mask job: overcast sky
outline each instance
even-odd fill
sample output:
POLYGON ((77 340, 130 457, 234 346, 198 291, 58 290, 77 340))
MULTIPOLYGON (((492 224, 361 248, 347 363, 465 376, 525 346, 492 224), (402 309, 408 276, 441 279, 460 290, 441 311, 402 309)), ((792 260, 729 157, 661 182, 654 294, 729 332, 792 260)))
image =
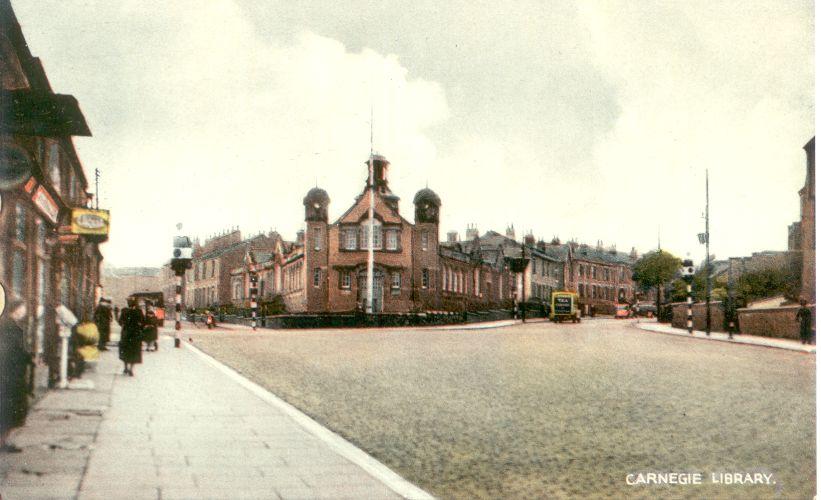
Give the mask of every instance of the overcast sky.
POLYGON ((12 0, 32 53, 41 58, 55 92, 76 95, 94 136, 74 140, 87 173, 102 171, 101 205, 112 210, 112 236, 102 249, 108 264, 159 266, 169 257, 175 222, 200 238, 236 225, 249 234, 274 227, 291 240, 303 223, 302 196, 317 183, 331 194, 330 218, 341 215, 365 185, 371 103, 374 107, 374 147, 391 161, 390 184, 407 219, 412 219, 413 194, 427 184, 443 198, 441 236, 475 222, 482 232, 514 224, 519 237, 531 229, 536 237, 570 239, 645 251, 656 247, 658 227, 663 247, 681 256, 703 257, 696 235, 703 230, 705 169, 710 169, 712 247, 719 258, 786 248, 787 226, 800 218, 798 194, 805 177, 804 145, 814 134, 814 23, 812 1, 535 1, 531 2, 423 1, 148 1, 12 0))

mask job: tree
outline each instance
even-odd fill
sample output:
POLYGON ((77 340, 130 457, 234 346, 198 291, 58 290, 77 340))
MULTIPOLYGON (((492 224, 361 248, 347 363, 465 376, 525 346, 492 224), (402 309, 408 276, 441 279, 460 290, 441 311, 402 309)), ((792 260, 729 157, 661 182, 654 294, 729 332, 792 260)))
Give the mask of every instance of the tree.
POLYGON ((681 265, 681 260, 668 252, 662 250, 658 250, 643 255, 635 264, 633 278, 640 286, 646 290, 652 287, 656 287, 657 291, 656 305, 657 311, 660 311, 661 302, 660 295, 661 287, 673 279, 681 265))
POLYGON ((800 288, 800 266, 792 262, 782 267, 775 267, 746 272, 740 277, 738 285, 738 294, 748 302, 757 299, 782 295, 791 300, 797 300, 800 288))

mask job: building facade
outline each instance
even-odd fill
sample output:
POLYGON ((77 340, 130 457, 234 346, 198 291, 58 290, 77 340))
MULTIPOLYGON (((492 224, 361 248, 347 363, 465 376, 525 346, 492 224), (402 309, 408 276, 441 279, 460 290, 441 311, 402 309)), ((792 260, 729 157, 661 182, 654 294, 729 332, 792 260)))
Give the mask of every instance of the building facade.
POLYGON ((0 0, 0 78, 2 82, 0 101, 0 156, 4 165, 0 188, 2 203, 0 210, 0 279, 7 301, 23 300, 29 311, 25 320, 26 342, 36 362, 30 381, 32 388, 41 389, 55 381, 59 371, 58 343, 55 308, 61 304, 67 306, 81 320, 91 318, 99 294, 101 255, 98 245, 107 239, 108 215, 86 209, 91 199, 85 174, 72 141, 72 136, 91 136, 90 131, 75 99, 68 95, 54 94, 40 60, 32 55, 8 0, 0 0), (99 224, 93 236, 81 224, 92 219, 99 224))
MULTIPOLYGON (((384 157, 375 154, 373 158, 374 178, 374 220, 373 311, 379 313, 402 313, 418 311, 470 311, 509 307, 511 299, 511 275, 505 260, 492 263, 483 260, 480 252, 472 253, 459 246, 439 244, 439 213, 441 201, 436 193, 427 188, 418 192, 414 199, 415 215, 412 223, 399 212, 399 198, 390 190, 388 179, 390 164, 384 157)), ((353 204, 336 221, 328 222, 329 195, 320 188, 311 189, 304 198, 305 226, 292 243, 277 239, 261 252, 248 252, 242 265, 235 266, 231 272, 234 304, 247 304, 250 272, 256 272, 267 284, 260 294, 280 295, 289 313, 332 313, 365 310, 367 303, 368 218, 370 186, 367 181, 365 187, 353 204)))
MULTIPOLYGON (((502 259, 527 258, 526 270, 516 277, 512 287, 518 300, 529 301, 549 301, 553 291, 568 290, 577 292, 583 314, 612 314, 619 303, 631 303, 636 300, 635 285, 632 279, 632 270, 637 258, 634 252, 630 254, 616 251, 615 246, 605 250, 600 242, 595 246, 573 243, 562 244, 556 237, 549 243, 538 241, 529 233, 521 242, 516 241, 514 228, 508 227, 504 236, 492 230, 471 242, 463 243, 468 248, 478 248, 486 261, 492 262, 502 259)), ((471 236, 471 230, 476 228, 469 228, 467 236, 471 236)))
POLYGON ((815 281, 815 165, 815 138, 813 137, 804 147, 807 158, 805 184, 799 192, 801 202, 800 239, 800 246, 802 254, 802 276, 801 297, 814 305, 816 292, 815 281))

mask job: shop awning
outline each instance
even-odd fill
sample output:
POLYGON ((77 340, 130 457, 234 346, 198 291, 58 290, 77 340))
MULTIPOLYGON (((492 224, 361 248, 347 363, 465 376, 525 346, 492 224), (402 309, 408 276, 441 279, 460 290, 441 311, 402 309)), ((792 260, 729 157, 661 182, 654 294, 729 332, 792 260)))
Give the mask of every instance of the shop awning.
POLYGON ((73 96, 41 91, 33 91, 28 89, 0 90, 0 130, 10 133, 26 135, 57 136, 91 136, 90 130, 80 109, 77 101, 73 96))

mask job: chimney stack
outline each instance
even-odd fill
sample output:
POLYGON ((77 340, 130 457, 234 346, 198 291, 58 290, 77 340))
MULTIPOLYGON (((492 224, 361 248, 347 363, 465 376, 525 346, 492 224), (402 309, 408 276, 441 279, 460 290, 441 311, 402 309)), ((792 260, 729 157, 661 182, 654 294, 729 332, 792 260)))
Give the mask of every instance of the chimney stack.
POLYGON ((466 231, 466 241, 471 241, 479 236, 479 232, 477 227, 476 224, 468 224, 466 231))
POLYGON ((456 243, 459 241, 458 238, 458 232, 456 231, 449 231, 447 234, 447 242, 450 243, 456 243))

